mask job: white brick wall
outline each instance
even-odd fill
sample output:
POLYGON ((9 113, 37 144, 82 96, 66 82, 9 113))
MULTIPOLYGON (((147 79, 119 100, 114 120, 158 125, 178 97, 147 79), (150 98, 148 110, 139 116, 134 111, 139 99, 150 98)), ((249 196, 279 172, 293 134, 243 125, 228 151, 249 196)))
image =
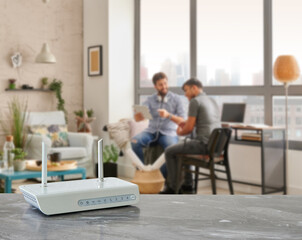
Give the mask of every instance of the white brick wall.
MULTIPOLYGON (((73 111, 82 108, 83 104, 83 0, 52 0, 47 4, 43 3, 42 0, 0 0, 0 119, 5 118, 5 111, 7 111, 7 102, 13 97, 18 95, 19 99, 28 99, 29 110, 34 111, 44 111, 55 110, 57 101, 54 93, 28 92, 23 92, 13 93, 4 91, 8 86, 8 79, 13 78, 17 79, 17 86, 24 84, 28 84, 36 88, 40 88, 40 79, 45 76, 51 79, 55 78, 60 79, 64 83, 63 88, 63 97, 65 100, 65 108, 68 110, 69 126, 70 131, 76 131, 73 111), (57 64, 39 64, 35 63, 35 57, 39 53, 45 38, 57 60, 57 64), (18 71, 12 67, 10 56, 16 52, 20 52, 23 56, 23 63, 21 67, 18 71)), ((0 135, 0 147, 3 138, 0 135)))

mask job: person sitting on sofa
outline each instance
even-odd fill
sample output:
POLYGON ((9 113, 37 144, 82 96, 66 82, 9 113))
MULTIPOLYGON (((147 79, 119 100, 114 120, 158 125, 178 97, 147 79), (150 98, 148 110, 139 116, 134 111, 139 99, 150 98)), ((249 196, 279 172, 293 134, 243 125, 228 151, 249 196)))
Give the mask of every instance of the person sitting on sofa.
MULTIPOLYGON (((132 138, 131 143, 133 151, 144 164, 143 148, 151 145, 149 144, 159 144, 164 150, 169 146, 176 144, 178 142, 178 138, 176 133, 177 125, 184 121, 185 115, 184 108, 179 95, 172 92, 168 91, 168 77, 162 72, 154 74, 152 81, 157 92, 147 98, 147 100, 142 104, 148 107, 151 114, 152 118, 149 122, 149 126, 144 131, 137 135, 132 138)), ((140 121, 144 120, 143 114, 139 113, 135 113, 134 117, 135 121, 140 121)), ((161 172, 166 179, 166 168, 165 164, 161 168, 161 172)))

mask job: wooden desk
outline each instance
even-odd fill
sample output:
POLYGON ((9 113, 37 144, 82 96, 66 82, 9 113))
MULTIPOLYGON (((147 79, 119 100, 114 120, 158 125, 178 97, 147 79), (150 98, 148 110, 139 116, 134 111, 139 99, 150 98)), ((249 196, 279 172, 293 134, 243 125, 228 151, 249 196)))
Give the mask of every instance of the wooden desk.
POLYGON ((241 126, 231 126, 235 131, 235 141, 256 142, 261 148, 261 184, 257 184, 249 182, 233 180, 233 182, 238 183, 261 187, 262 194, 267 194, 279 192, 283 192, 283 194, 286 194, 286 169, 285 146, 285 131, 283 128, 269 127, 265 127, 261 128, 257 127, 241 126), (260 139, 255 140, 247 139, 243 139, 240 137, 239 132, 245 132, 247 131, 248 131, 260 134, 260 139))

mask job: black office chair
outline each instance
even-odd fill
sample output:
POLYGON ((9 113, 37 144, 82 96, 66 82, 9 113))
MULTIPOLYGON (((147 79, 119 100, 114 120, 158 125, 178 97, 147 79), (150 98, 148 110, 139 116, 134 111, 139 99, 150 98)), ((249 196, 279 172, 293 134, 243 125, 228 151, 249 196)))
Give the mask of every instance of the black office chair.
POLYGON ((182 160, 182 166, 187 165, 191 165, 195 166, 195 171, 188 170, 188 168, 184 168, 188 173, 188 171, 194 174, 195 187, 194 185, 195 194, 197 193, 198 185, 198 180, 205 180, 210 179, 211 181, 213 194, 216 194, 216 179, 223 180, 227 180, 217 177, 214 171, 226 173, 230 192, 230 194, 234 194, 233 189, 229 164, 228 157, 228 148, 232 130, 228 128, 217 128, 212 131, 207 146, 207 154, 203 155, 199 154, 185 154, 180 156, 182 160), (205 168, 210 170, 210 174, 199 172, 199 167, 205 168), (220 165, 225 167, 225 170, 219 169, 215 169, 215 165, 220 165), (199 178, 199 175, 206 176, 205 178, 199 178))

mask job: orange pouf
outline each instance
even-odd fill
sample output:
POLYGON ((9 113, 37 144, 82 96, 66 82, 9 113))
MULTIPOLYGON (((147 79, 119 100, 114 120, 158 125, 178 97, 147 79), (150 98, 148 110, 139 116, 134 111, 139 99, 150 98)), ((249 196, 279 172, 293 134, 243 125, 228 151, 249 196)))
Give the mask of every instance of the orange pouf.
POLYGON ((159 169, 151 171, 143 171, 137 170, 133 179, 134 180, 130 181, 138 185, 139 186, 139 190, 141 194, 156 194, 160 192, 163 187, 165 180, 162 175, 159 169))

